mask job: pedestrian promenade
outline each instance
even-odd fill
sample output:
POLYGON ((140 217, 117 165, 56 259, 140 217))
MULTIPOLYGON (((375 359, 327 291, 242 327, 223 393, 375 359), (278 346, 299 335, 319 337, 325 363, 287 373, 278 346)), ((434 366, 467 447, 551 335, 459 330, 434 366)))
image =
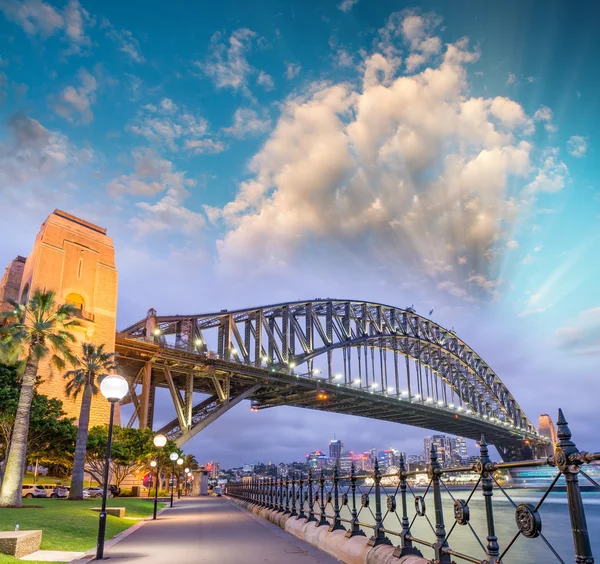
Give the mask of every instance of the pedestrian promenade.
POLYGON ((172 508, 161 513, 156 521, 150 521, 121 541, 106 550, 105 555, 110 558, 111 564, 252 564, 256 563, 299 564, 332 564, 339 561, 275 526, 249 513, 222 497, 203 497, 181 500, 172 508))

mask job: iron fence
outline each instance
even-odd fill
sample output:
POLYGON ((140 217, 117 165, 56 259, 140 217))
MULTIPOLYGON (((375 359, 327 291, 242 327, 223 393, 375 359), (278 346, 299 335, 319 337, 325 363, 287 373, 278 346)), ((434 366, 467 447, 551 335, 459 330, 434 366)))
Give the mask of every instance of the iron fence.
POLYGON ((539 510, 562 476, 565 484, 576 564, 590 564, 594 562, 579 479, 579 474, 600 492, 600 485, 581 467, 600 460, 600 454, 579 451, 571 438, 571 431, 560 409, 557 424, 557 442, 552 456, 544 459, 504 463, 491 462, 485 438, 481 438, 479 459, 471 466, 441 468, 436 447, 432 445, 427 470, 428 482, 423 493, 419 493, 410 483, 421 471, 407 471, 402 456, 397 473, 390 474, 381 473, 376 460, 371 484, 365 492, 357 483, 359 479, 353 465, 349 475, 341 475, 336 465, 331 479, 326 479, 322 472, 318 475, 309 470, 308 475, 300 473, 284 478, 251 479, 242 484, 227 484, 227 495, 310 522, 315 522, 315 526, 327 526, 330 531, 345 530, 348 538, 372 531, 367 544, 371 546, 397 544, 394 556, 422 555, 419 546, 433 550, 433 563, 452 563, 456 559, 464 562, 501 564, 519 537, 541 539, 558 562, 565 562, 542 531, 542 521, 539 510), (554 478, 535 505, 531 503, 516 503, 495 475, 499 470, 545 466, 557 469, 554 478), (496 508, 493 499, 495 491, 504 496, 513 507, 517 530, 511 538, 499 539, 496 532, 496 508), (451 548, 450 538, 458 526, 470 530, 485 555, 484 559, 451 548), (476 476, 475 483, 466 499, 455 498, 447 483, 447 477, 468 471, 476 476), (480 519, 486 535, 482 542, 471 522, 470 502, 477 491, 481 491, 484 503, 485 516, 480 519), (414 535, 412 530, 417 518, 427 522, 432 532, 429 539, 414 535), (444 500, 450 498, 454 523, 447 529, 444 512, 444 500), (427 509, 431 497, 433 502, 433 524, 427 509), (409 502, 414 503, 414 516, 409 517, 409 502))

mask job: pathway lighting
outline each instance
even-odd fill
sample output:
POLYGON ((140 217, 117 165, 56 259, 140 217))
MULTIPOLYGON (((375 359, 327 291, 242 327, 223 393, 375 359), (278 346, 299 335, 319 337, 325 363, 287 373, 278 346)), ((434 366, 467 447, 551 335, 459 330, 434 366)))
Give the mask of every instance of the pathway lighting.
POLYGON ((173 507, 174 493, 175 466, 176 462, 179 457, 178 453, 174 452, 172 452, 169 456, 170 459, 172 463, 171 486, 171 492, 170 507, 173 507))
POLYGON ((160 459, 160 450, 166 445, 167 441, 166 436, 160 434, 155 436, 153 442, 158 451, 157 453, 156 470, 156 477, 155 492, 154 501, 153 516, 153 520, 156 520, 157 514, 158 490, 159 475, 160 459))
POLYGON ((108 494, 108 485, 113 429, 115 404, 123 399, 127 393, 129 386, 127 381, 121 376, 117 374, 109 374, 103 378, 100 384, 100 389, 102 394, 110 403, 110 413, 108 434, 106 456, 106 462, 104 466, 102 504, 99 520, 96 560, 100 560, 104 558, 104 546, 106 526, 106 505, 108 494))
MULTIPOLYGON (((181 497, 180 475, 180 471, 178 471, 177 474, 177 483, 178 495, 178 499, 182 498, 181 497)), ((180 468, 182 466, 184 461, 183 460, 182 458, 178 458, 177 463, 177 464, 180 468)))

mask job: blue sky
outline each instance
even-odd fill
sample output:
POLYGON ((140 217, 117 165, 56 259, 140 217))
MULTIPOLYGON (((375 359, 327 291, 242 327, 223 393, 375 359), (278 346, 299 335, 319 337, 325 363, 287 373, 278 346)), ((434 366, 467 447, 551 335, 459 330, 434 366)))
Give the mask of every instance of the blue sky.
MULTIPOLYGON (((28 251, 40 223, 56 206, 107 227, 115 241, 120 278, 119 326, 140 318, 150 306, 164 313, 195 312, 319 296, 351 297, 434 311, 433 319, 458 331, 503 378, 532 419, 544 410, 554 414, 559 402, 578 424, 583 439, 592 436, 593 392, 598 390, 596 364, 600 350, 600 302, 598 295, 600 220, 597 145, 600 105, 597 73, 600 45, 595 29, 600 7, 590 1, 574 11, 564 2, 432 2, 416 4, 343 0, 336 2, 138 2, 60 2, 0 0, 0 194, 4 210, 0 254, 5 262, 28 251)), ((279 408, 253 424, 238 448, 220 439, 247 420, 247 410, 241 408, 195 440, 194 447, 232 464, 254 456, 245 443, 282 459, 324 444, 323 424, 357 437, 354 448, 367 448, 375 432, 403 450, 416 450, 424 432, 373 422, 363 431, 360 420, 311 413, 305 432, 285 447, 260 442, 260 427, 295 425, 299 412, 279 408)))

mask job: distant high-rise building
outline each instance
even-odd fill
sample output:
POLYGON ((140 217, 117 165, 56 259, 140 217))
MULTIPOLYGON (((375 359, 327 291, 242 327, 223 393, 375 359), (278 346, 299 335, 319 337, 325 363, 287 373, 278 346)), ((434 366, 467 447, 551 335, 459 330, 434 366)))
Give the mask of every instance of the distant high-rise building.
POLYGON ((310 468, 315 469, 323 469, 327 468, 328 462, 328 458, 326 454, 321 451, 315 451, 306 455, 306 462, 310 468))
POLYGON ((343 449, 343 443, 339 440, 335 439, 330 441, 329 446, 329 457, 332 461, 336 461, 341 457, 343 449))
POLYGON ((374 447, 370 449, 369 453, 371 458, 373 462, 376 460, 377 456, 377 449, 374 447))
POLYGON ((208 462, 205 468, 209 473, 210 478, 213 479, 218 479, 220 472, 220 465, 219 463, 214 461, 209 461, 211 462, 208 462))
POLYGON ((450 464, 452 459, 452 450, 451 439, 443 435, 434 435, 431 437, 427 437, 424 441, 424 454, 425 462, 429 462, 431 454, 431 450, 432 444, 436 446, 438 461, 442 466, 446 466, 450 464))
POLYGON ((468 456, 466 440, 461 437, 456 437, 451 439, 451 457, 455 462, 459 462, 467 458, 468 456))
POLYGON ((392 466, 396 466, 396 459, 395 452, 391 449, 383 451, 381 454, 380 461, 383 465, 383 469, 387 469, 392 466))

